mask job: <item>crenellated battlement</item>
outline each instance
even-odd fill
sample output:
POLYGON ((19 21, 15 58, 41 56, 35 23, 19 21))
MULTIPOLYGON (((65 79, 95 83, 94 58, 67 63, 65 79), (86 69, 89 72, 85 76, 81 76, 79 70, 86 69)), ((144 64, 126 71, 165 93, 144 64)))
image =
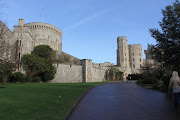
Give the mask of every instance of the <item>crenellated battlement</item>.
POLYGON ((126 39, 128 38, 125 36, 120 36, 117 38, 126 39))
POLYGON ((23 25, 26 26, 30 27, 30 29, 38 29, 49 30, 53 30, 60 33, 61 35, 63 33, 62 30, 61 30, 53 25, 47 23, 39 22, 35 22, 31 23, 27 23, 23 25))
POLYGON ((129 46, 139 47, 143 47, 142 46, 141 44, 129 44, 129 46))
POLYGON ((115 66, 114 65, 114 64, 109 62, 106 62, 102 63, 92 63, 92 68, 102 69, 107 70, 111 67, 115 66))

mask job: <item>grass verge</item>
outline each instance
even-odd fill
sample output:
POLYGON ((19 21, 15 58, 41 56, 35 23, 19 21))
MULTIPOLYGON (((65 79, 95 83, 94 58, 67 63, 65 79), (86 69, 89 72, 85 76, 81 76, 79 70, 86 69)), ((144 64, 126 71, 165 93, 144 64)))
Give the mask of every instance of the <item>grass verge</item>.
POLYGON ((0 84, 0 87, 6 87, 4 88, 0 88, 0 119, 3 120, 63 120, 63 119, 69 111, 80 96, 90 88, 96 85, 102 83, 45 83, 27 83, 23 84, 0 84))

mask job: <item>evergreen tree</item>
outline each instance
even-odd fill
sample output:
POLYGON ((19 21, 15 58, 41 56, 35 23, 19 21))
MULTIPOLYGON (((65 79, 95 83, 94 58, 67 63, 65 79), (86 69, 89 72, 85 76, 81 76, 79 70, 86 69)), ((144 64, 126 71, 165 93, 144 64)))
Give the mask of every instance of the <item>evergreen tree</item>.
POLYGON ((173 67, 173 69, 180 69, 180 4, 178 0, 175 0, 177 1, 172 4, 174 5, 168 5, 163 11, 162 9, 163 18, 161 22, 159 22, 159 24, 161 28, 161 30, 157 29, 150 29, 151 36, 156 39, 157 44, 155 45, 150 45, 151 51, 152 52, 154 57, 157 61, 162 63, 164 66, 169 67, 173 67))
POLYGON ((38 45, 40 46, 36 46, 32 52, 32 54, 33 54, 44 59, 45 66, 43 71, 41 71, 37 74, 38 78, 39 76, 43 82, 46 82, 53 79, 56 72, 56 69, 53 64, 54 64, 56 56, 54 49, 53 51, 52 48, 50 46, 46 45, 38 45))

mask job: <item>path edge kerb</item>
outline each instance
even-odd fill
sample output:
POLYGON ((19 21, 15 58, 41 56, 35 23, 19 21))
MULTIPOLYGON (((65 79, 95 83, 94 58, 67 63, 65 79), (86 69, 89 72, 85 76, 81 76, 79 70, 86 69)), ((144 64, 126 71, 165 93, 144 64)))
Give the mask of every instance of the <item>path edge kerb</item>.
POLYGON ((110 83, 112 82, 106 82, 108 83, 104 83, 96 85, 95 85, 87 90, 87 91, 83 93, 80 97, 75 103, 73 106, 64 119, 64 120, 68 120, 69 117, 77 105, 86 94, 92 89, 101 85, 110 83))

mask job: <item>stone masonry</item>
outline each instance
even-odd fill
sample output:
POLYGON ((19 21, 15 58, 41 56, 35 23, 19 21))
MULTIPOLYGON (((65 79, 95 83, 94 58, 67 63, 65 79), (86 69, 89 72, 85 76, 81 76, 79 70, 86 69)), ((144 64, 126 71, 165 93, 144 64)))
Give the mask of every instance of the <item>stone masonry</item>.
POLYGON ((130 45, 132 44, 128 45, 127 42, 127 37, 123 36, 121 36, 117 38, 117 66, 119 67, 119 71, 120 69, 124 74, 123 78, 129 74, 140 73, 140 69, 143 64, 143 60, 142 47, 140 44, 136 44, 130 45))
MULTIPOLYGON (((123 74, 123 80, 129 74, 136 73, 140 73, 140 69, 143 64, 143 60, 142 47, 140 44, 127 45, 127 37, 123 36, 117 38, 117 66, 108 62, 102 63, 92 63, 92 60, 88 59, 82 59, 78 65, 73 65, 61 64, 57 65, 57 72, 55 78, 50 82, 56 83, 63 82, 61 83, 74 82, 97 82, 104 81, 108 79, 108 74, 111 68, 115 67, 120 70, 123 74)), ((8 56, 11 60, 13 56, 11 55, 12 51, 15 51, 16 52, 15 56, 13 60, 15 59, 18 66, 18 70, 16 71, 20 71, 23 72, 23 65, 21 61, 21 57, 25 54, 30 54, 34 47, 40 45, 49 45, 52 49, 56 51, 57 55, 63 54, 68 56, 72 58, 71 62, 72 61, 74 60, 78 61, 79 59, 63 52, 62 51, 62 40, 61 42, 63 32, 61 30, 54 26, 50 24, 39 22, 28 23, 24 24, 24 20, 23 19, 19 19, 19 25, 15 26, 13 26, 13 31, 10 31, 7 27, 8 31, 5 35, 9 45, 10 45, 15 48, 9 52, 5 51, 10 55, 5 55, 8 56)))
POLYGON ((87 59, 83 59, 82 61, 81 59, 81 65, 71 65, 59 64, 57 67, 57 72, 55 78, 51 81, 49 82, 54 83, 69 83, 86 82, 100 82, 109 80, 108 77, 109 70, 110 70, 113 64, 107 63, 102 63, 98 64, 96 63, 92 63, 92 60, 87 59))

